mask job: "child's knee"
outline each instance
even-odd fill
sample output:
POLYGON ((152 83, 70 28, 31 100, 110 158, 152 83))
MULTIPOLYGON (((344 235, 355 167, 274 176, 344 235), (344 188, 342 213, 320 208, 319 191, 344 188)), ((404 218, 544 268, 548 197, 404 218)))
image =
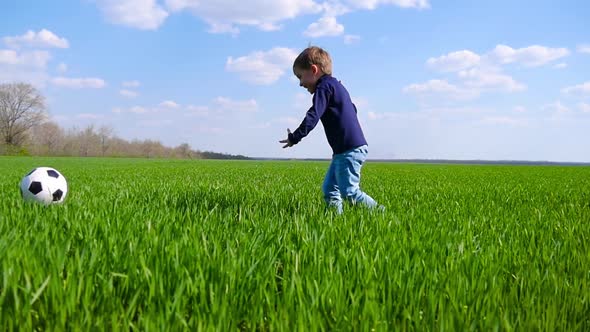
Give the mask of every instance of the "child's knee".
POLYGON ((343 190, 341 190, 341 196, 347 201, 351 203, 352 203, 356 202, 361 194, 361 192, 359 188, 346 188, 343 190))

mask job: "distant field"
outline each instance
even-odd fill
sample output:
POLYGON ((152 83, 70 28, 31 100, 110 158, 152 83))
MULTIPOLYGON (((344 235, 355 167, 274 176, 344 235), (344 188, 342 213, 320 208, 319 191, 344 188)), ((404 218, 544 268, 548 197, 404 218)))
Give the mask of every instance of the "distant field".
POLYGON ((388 208, 383 215, 359 209, 348 209, 342 217, 325 212, 320 187, 328 162, 250 161, 194 161, 126 159, 22 158, 0 157, 0 326, 6 330, 286 330, 445 330, 452 331, 475 330, 590 330, 590 167, 408 164, 368 163, 363 170, 362 188, 388 208), (23 203, 18 188, 21 177, 36 166, 54 166, 66 176, 71 189, 64 205, 47 207, 23 203))

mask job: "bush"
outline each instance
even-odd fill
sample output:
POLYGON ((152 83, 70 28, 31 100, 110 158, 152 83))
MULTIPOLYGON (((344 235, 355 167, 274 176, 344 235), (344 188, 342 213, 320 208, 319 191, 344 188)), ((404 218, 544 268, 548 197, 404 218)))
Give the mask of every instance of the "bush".
POLYGON ((9 145, 0 145, 0 155, 13 156, 30 156, 30 154, 28 150, 24 147, 9 145))

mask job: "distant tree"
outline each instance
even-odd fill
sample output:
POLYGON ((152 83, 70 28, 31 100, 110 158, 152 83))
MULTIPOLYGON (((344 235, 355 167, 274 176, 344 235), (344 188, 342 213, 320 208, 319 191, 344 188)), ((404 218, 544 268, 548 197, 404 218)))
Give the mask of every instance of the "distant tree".
POLYGON ((100 140, 101 150, 101 156, 105 156, 106 152, 109 148, 109 143, 112 138, 114 130, 111 127, 107 126, 101 126, 98 131, 98 135, 100 140))
POLYGON ((148 139, 138 143, 140 147, 141 155, 146 158, 151 158, 166 157, 165 148, 160 141, 152 140, 148 139))
POLYGON ((99 154, 98 152, 101 147, 101 138, 94 128, 94 125, 89 125, 82 131, 78 132, 79 151, 79 155, 84 157, 91 156, 96 156, 99 154))
POLYGON ((0 84, 0 132, 1 138, 4 144, 10 146, 21 146, 25 141, 27 137, 27 133, 29 129, 39 124, 46 118, 45 109, 46 108, 44 98, 32 85, 24 83, 11 83, 7 84, 0 84))
POLYGON ((181 144, 175 148, 176 156, 180 158, 191 158, 193 153, 188 143, 183 143, 181 144))
POLYGON ((32 150, 42 155, 55 155, 63 153, 64 135, 63 129, 53 122, 45 122, 34 127, 31 134, 31 140, 32 150))

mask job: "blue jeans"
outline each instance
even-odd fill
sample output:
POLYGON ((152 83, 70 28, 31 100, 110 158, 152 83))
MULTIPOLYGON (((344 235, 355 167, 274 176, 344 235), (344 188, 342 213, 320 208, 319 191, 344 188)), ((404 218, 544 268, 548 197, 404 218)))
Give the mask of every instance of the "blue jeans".
POLYGON ((359 184, 360 184, 361 168, 367 157, 368 150, 366 144, 357 148, 338 154, 334 154, 322 186, 324 198, 329 208, 335 208, 338 213, 342 213, 343 205, 342 203, 343 199, 354 205, 360 204, 369 208, 375 208, 377 204, 375 200, 361 190, 359 184))

